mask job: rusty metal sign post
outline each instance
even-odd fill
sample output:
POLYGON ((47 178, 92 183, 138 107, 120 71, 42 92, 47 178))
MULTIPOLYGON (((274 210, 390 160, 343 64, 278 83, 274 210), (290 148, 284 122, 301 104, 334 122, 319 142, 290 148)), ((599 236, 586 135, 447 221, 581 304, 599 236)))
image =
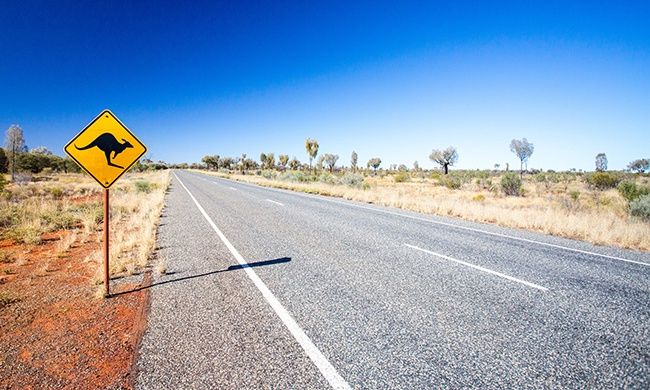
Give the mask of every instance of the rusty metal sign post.
POLYGON ((109 237, 110 223, 109 188, 145 154, 147 150, 146 146, 109 110, 104 110, 80 132, 64 147, 64 151, 86 172, 91 176, 104 188, 103 199, 104 205, 103 209, 104 215, 103 227, 104 231, 103 253, 104 259, 104 275, 105 297, 110 296, 110 277, 109 273, 110 241, 109 237))

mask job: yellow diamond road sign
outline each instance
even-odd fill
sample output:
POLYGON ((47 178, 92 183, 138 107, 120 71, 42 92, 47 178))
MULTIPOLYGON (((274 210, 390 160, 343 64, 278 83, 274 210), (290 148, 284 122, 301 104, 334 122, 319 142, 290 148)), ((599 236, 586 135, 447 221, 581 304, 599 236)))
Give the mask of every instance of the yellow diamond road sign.
POLYGON ((104 110, 65 146, 64 150, 72 159, 104 187, 108 188, 138 160, 147 150, 146 146, 109 110, 104 110))

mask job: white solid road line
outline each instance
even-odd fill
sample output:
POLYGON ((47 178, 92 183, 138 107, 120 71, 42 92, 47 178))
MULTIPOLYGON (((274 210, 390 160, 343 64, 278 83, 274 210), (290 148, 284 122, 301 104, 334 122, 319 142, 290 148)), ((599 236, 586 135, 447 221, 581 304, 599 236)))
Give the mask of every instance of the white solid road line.
POLYGON ((350 389, 349 385, 303 331, 287 310, 283 306, 249 265, 246 261, 220 230, 196 199, 174 172, 175 177, 188 194, 204 217, 245 271, 247 275, 255 285, 272 308, 324 377, 334 389, 350 389))
POLYGON ((444 222, 421 217, 414 216, 377 208, 361 205, 349 202, 345 202, 332 199, 322 196, 310 195, 288 190, 283 190, 235 181, 239 184, 246 185, 252 187, 265 189, 281 193, 290 194, 306 197, 312 199, 316 199, 353 207, 365 209, 373 211, 436 224, 464 230, 476 232, 499 237, 531 243, 594 256, 646 266, 650 266, 650 263, 622 258, 589 251, 572 248, 555 244, 498 233, 444 222))
POLYGON ((413 245, 407 244, 403 244, 406 246, 413 249, 436 256, 441 258, 461 264, 487 273, 515 282, 520 283, 533 288, 538 289, 542 291, 548 291, 548 289, 542 286, 529 282, 495 271, 460 260, 434 252, 413 245))
POLYGON ((266 201, 282 206, 284 206, 284 204, 270 199, 265 199, 266 201))
POLYGON ((227 187, 231 190, 237 191, 236 190, 236 188, 232 187, 227 187))

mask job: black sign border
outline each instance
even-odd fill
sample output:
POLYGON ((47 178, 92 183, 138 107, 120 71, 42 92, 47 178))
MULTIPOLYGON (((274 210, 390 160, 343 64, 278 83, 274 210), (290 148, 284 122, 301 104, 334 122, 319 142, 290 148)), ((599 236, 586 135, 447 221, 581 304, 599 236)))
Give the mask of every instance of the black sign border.
POLYGON ((109 109, 105 109, 98 115, 64 146, 64 152, 81 168, 100 184, 103 188, 108 189, 137 162, 148 150, 145 144, 129 130, 127 126, 122 123, 109 109), (127 132, 130 135, 142 145, 145 150, 109 184, 105 185, 79 162, 76 158, 67 151, 68 147, 73 144, 75 140, 97 121, 103 115, 109 113, 127 132))

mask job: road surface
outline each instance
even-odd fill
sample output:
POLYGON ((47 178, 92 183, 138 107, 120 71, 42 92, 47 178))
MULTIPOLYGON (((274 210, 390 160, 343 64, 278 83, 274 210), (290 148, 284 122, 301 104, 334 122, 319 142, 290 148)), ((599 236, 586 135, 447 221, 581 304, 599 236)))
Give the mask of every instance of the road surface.
POLYGON ((166 264, 168 275, 157 275, 151 288, 150 316, 137 363, 136 387, 143 389, 174 388, 461 388, 646 388, 650 387, 650 255, 510 229, 250 185, 184 171, 174 171, 159 233, 158 254, 166 264))

